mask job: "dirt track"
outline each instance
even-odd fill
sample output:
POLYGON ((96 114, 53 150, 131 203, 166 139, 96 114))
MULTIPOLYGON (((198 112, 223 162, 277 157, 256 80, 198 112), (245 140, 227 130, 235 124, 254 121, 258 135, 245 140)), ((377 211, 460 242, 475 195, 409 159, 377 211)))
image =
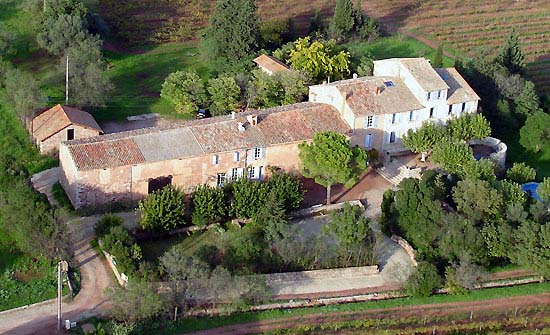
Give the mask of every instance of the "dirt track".
POLYGON ((301 325, 329 323, 340 320, 375 318, 389 314, 393 317, 398 318, 425 316, 429 317, 454 315, 458 313, 467 313, 472 312, 475 314, 481 312, 506 312, 513 311, 517 308, 522 308, 539 305, 546 305, 550 304, 550 293, 479 301, 432 304, 383 309, 374 309, 365 311, 353 312, 321 313, 294 317, 283 319, 267 320, 227 326, 193 333, 199 335, 213 335, 217 334, 234 335, 255 334, 277 329, 284 329, 293 328, 301 325))

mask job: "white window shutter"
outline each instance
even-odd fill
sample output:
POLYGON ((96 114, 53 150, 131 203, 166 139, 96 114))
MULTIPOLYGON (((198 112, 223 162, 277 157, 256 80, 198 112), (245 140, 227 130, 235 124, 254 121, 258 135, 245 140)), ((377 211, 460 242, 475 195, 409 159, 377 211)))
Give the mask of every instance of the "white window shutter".
POLYGON ((233 155, 233 158, 234 162, 238 162, 240 158, 239 155, 240 157, 240 153, 237 151, 235 151, 233 155))
POLYGON ((265 158, 265 147, 266 146, 260 148, 260 156, 262 159, 265 158))
POLYGON ((218 155, 213 155, 212 158, 212 164, 217 165, 219 161, 219 159, 218 155))

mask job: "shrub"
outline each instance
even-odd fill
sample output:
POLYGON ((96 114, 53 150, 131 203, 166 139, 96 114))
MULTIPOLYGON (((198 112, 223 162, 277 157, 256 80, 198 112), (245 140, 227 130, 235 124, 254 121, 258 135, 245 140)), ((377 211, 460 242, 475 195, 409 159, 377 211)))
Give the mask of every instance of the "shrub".
POLYGON ((122 272, 128 275, 133 274, 136 270, 136 263, 140 261, 142 257, 141 248, 135 242, 133 238, 129 235, 128 231, 121 226, 112 226, 102 239, 103 245, 103 249, 107 252, 112 255, 115 260, 117 268, 122 272))
POLYGON ((218 188, 207 185, 202 185, 195 188, 192 198, 193 206, 192 222, 196 225, 201 226, 218 221, 227 214, 226 209, 225 198, 223 189, 218 188))
POLYGON ((239 218, 251 218, 255 216, 265 204, 269 191, 268 185, 265 183, 256 182, 248 179, 242 178, 230 184, 230 189, 231 187, 233 197, 231 207, 231 213, 239 218))
POLYGON ((507 178, 520 184, 526 183, 535 180, 536 176, 536 170, 533 168, 522 162, 521 163, 515 162, 511 168, 506 171, 507 178))
POLYGON ((304 191, 300 180, 294 176, 284 173, 274 173, 268 181, 268 187, 270 192, 274 194, 276 202, 280 204, 287 212, 298 208, 302 205, 304 198, 304 191))
POLYGON ((173 229, 180 225, 184 224, 184 211, 185 207, 184 202, 184 193, 180 190, 170 185, 168 185, 162 189, 154 192, 145 199, 139 202, 138 208, 141 212, 141 221, 140 223, 143 229, 148 230, 168 230, 173 229))
POLYGON ((98 238, 101 238, 105 236, 111 229, 113 227, 119 226, 123 224, 123 219, 120 217, 110 213, 101 217, 99 221, 94 225, 94 229, 98 238))
POLYGON ((175 107, 175 111, 178 113, 193 113, 197 111, 199 107, 203 105, 206 99, 204 86, 202 81, 198 74, 194 72, 177 71, 168 76, 162 86, 161 97, 170 101, 175 107))
POLYGON ((486 276, 485 270, 480 266, 473 263, 469 255, 463 255, 458 263, 452 262, 445 270, 445 284, 448 289, 450 294, 463 294, 473 289, 483 281, 486 276))
POLYGON ((408 294, 414 297, 427 297, 433 294, 441 285, 441 277, 438 272, 436 267, 432 264, 427 262, 420 262, 411 275, 406 285, 407 294, 408 294))

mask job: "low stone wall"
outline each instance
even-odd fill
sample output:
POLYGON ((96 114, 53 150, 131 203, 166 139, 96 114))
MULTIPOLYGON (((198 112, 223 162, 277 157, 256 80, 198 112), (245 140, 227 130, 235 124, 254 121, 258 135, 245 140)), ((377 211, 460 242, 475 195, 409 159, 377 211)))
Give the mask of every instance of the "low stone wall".
POLYGON ((404 239, 399 236, 395 235, 391 235, 391 240, 395 242, 404 249, 407 254, 410 258, 412 263, 416 267, 418 263, 417 262, 415 256, 415 252, 411 245, 404 239))
POLYGON ((128 277, 123 273, 119 272, 118 268, 116 266, 112 256, 108 253, 103 250, 102 251, 103 253, 119 284, 120 285, 124 287, 128 284, 128 277))
POLYGON ((353 267, 344 268, 330 269, 295 272, 267 274, 258 275, 256 276, 265 281, 267 285, 290 281, 311 280, 343 278, 360 277, 372 275, 379 273, 378 265, 373 266, 353 267))
POLYGON ((469 142, 472 145, 484 145, 489 146, 493 148, 495 152, 494 152, 489 155, 489 159, 495 162, 500 170, 504 170, 506 161, 507 149, 507 145, 499 139, 491 137, 486 138, 481 140, 473 140, 469 142))
POLYGON ((312 216, 323 211, 332 211, 337 210, 343 208, 344 204, 348 203, 353 206, 358 206, 364 208, 363 204, 358 200, 354 200, 352 201, 339 203, 328 205, 322 205, 314 206, 307 208, 295 211, 290 214, 290 217, 294 218, 298 218, 312 216))

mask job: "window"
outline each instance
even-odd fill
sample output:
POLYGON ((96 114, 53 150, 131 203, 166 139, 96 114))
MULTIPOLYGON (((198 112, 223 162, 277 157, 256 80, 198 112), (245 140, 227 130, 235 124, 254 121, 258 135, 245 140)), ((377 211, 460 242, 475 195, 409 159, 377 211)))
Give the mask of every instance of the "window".
POLYGON ((395 124, 397 121, 397 115, 398 114, 394 113, 392 115, 392 124, 395 124))
POLYGON ((73 140, 74 138, 74 129, 68 129, 67 132, 67 140, 73 140))
POLYGON ((453 105, 449 105, 448 111, 448 115, 451 115, 452 113, 453 105))
POLYGON ((224 186, 226 179, 226 174, 224 173, 218 173, 217 176, 217 186, 220 187, 224 186))
POLYGON ((394 143, 396 139, 396 134, 393 130, 390 134, 389 141, 389 143, 394 143))
POLYGON ((148 182, 148 194, 150 194, 167 186, 167 185, 171 185, 172 180, 172 176, 167 176, 163 177, 159 177, 154 179, 150 179, 148 182))
POLYGON ((372 144, 372 134, 369 134, 365 135, 365 137, 364 144, 365 148, 371 148, 372 144))
POLYGON ((238 169, 239 168, 233 168, 231 171, 231 180, 237 180, 239 176, 238 169))
POLYGON ((219 162, 219 156, 217 155, 213 155, 212 158, 212 163, 213 165, 217 165, 219 162))
POLYGON ((461 112, 464 112, 466 108, 466 103, 462 103, 461 112))
POLYGON ((250 167, 248 171, 248 175, 249 179, 254 179, 258 178, 256 176, 256 167, 250 167))
POLYGON ((430 107, 429 118, 433 118, 434 114, 434 107, 432 107, 431 109, 430 107))
POLYGON ((364 128, 369 128, 373 127, 374 123, 374 116, 367 116, 364 120, 364 128))
POLYGON ((254 159, 257 160, 263 158, 263 148, 257 147, 258 148, 254 148, 254 159))
POLYGON ((427 95, 427 99, 429 102, 430 98, 430 94, 428 91, 427 95))
POLYGON ((240 158, 240 153, 236 151, 236 152, 233 153, 233 160, 234 162, 238 162, 240 158))
POLYGON ((409 121, 413 121, 415 120, 415 116, 414 111, 410 111, 409 114, 409 121))
POLYGON ((437 98, 438 99, 440 99, 442 95, 442 91, 438 91, 437 98))

